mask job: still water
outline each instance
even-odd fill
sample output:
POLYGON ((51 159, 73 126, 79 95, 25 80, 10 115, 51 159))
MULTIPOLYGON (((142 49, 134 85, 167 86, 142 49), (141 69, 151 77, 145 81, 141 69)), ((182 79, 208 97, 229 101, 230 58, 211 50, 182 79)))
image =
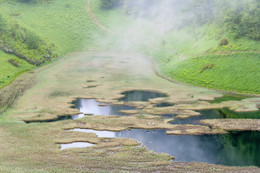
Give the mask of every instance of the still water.
POLYGON ((120 115, 122 116, 129 115, 121 112, 119 111, 122 110, 132 110, 137 108, 126 105, 110 105, 96 101, 95 99, 78 99, 72 102, 73 105, 72 108, 75 108, 79 110, 82 114, 76 115, 71 118, 73 119, 77 119, 85 116, 84 115, 84 114, 101 115, 107 116, 110 115, 120 115))
MULTIPOLYGON (((191 135, 167 135, 164 130, 153 130, 135 129, 128 131, 115 132, 107 131, 99 131, 88 129, 73 129, 73 131, 94 133, 99 137, 112 138, 130 138, 138 141, 147 148, 156 152, 167 153, 177 158, 174 161, 192 161, 235 166, 247 166, 252 165, 260 167, 260 132, 233 132, 229 134, 193 136, 191 135)), ((78 99, 72 103, 74 104, 73 108, 77 108, 83 114, 71 116, 61 116, 56 119, 47 121, 46 122, 60 121, 61 120, 82 118, 84 114, 103 115, 128 115, 119 111, 122 110, 126 110, 137 109, 126 105, 109 105, 97 102, 95 99, 78 99)), ((226 109, 221 109, 217 110, 200 110, 201 116, 192 117, 187 119, 175 119, 174 124, 198 124, 198 121, 202 119, 221 118, 252 118, 259 119, 260 117, 259 112, 247 113, 236 113, 226 109)), ((167 97, 167 94, 156 93, 148 91, 131 91, 123 93, 126 96, 118 100, 127 102, 132 101, 147 101, 152 98, 163 97, 167 97)), ((88 147, 93 146, 93 144, 82 142, 74 142, 76 143, 65 144, 61 144, 61 149, 80 147, 88 147)), ((157 106, 159 107, 170 106, 172 105, 165 103, 157 106)), ((177 115, 164 115, 168 117, 174 117, 177 115)))
POLYGON ((60 150, 62 150, 70 148, 81 148, 93 146, 94 144, 89 143, 85 142, 73 142, 75 143, 64 144, 60 144, 60 150))
POLYGON ((145 102, 149 100, 150 99, 162 97, 167 97, 168 95, 163 93, 148 91, 138 90, 134 90, 132 91, 128 91, 121 93, 124 95, 126 95, 118 100, 121 101, 127 102, 131 101, 145 101, 145 102))
MULTIPOLYGON (((164 130, 153 130, 135 129, 128 131, 115 132, 105 131, 100 131, 85 129, 73 129, 73 131, 86 132, 91 133, 95 133, 98 137, 115 138, 129 138, 134 139, 138 141, 147 148, 156 152, 163 153, 167 153, 177 158, 173 161, 186 161, 191 162, 191 161, 211 163, 214 164, 220 164, 234 166, 250 166, 248 165, 260 166, 260 132, 233 132, 229 134, 213 135, 191 136, 193 135, 182 135, 178 136, 174 135, 167 135, 164 130)), ((74 147, 77 147, 76 142, 74 147)))

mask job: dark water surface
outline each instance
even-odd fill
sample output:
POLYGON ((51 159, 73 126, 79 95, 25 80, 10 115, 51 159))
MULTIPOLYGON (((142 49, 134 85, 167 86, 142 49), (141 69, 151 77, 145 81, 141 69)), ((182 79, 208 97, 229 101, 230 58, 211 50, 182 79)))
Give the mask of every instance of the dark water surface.
POLYGON ((45 123, 61 121, 68 120, 73 120, 81 118, 85 116, 84 114, 98 115, 102 115, 106 116, 111 115, 117 115, 126 116, 130 114, 126 114, 119 111, 124 110, 133 110, 137 109, 137 108, 126 105, 110 105, 98 102, 94 99, 78 99, 72 102, 73 105, 72 108, 74 108, 78 109, 81 113, 82 114, 72 115, 68 115, 60 116, 54 119, 48 120, 31 120, 27 121, 25 120, 26 123, 45 123))
POLYGON ((156 103, 155 107, 163 107, 174 106, 176 104, 165 102, 157 104, 156 103))
MULTIPOLYGON (((191 161, 211 163, 214 164, 220 164, 234 166, 250 166, 248 165, 260 166, 260 132, 232 132, 231 134, 213 135, 194 136, 188 135, 182 135, 178 136, 172 135, 167 135, 164 130, 153 130, 135 129, 128 131, 115 132, 105 131, 100 131, 85 129, 72 129, 75 131, 93 133, 97 134, 98 137, 117 138, 129 138, 137 140, 149 149, 161 153, 167 153, 177 158, 173 161, 186 161, 191 162, 191 161)), ((76 145, 73 147, 77 147, 76 145)), ((80 145, 78 147, 82 147, 80 145)))
POLYGON ((116 133, 116 137, 121 137, 135 139, 144 144, 147 148, 156 152, 164 152, 176 157, 176 161, 193 161, 210 163, 214 164, 218 164, 238 166, 246 166, 251 165, 260 166, 260 132, 235 132, 230 134, 220 135, 209 135, 197 136, 183 135, 179 136, 171 135, 167 135, 164 130, 153 130, 149 131, 136 129, 137 130, 125 131, 116 133))
MULTIPOLYGON (((191 135, 167 135, 164 130, 153 130, 135 129, 128 131, 115 132, 107 131, 99 131, 88 129, 73 129, 72 131, 95 133, 98 137, 115 138, 128 138, 137 140, 149 149, 161 153, 167 153, 177 158, 174 161, 185 161, 189 162, 193 161, 200 162, 204 162, 214 164, 220 164, 232 166, 247 166, 251 165, 260 167, 260 132, 233 132, 229 134, 193 136, 191 135)), ((82 118, 84 114, 103 115, 121 115, 123 116, 128 115, 119 111, 122 110, 131 110, 136 108, 125 105, 110 105, 97 102, 95 99, 78 99, 73 102, 73 108, 77 108, 82 114, 71 116, 61 116, 53 120, 39 121, 27 121, 27 123, 36 122, 51 122, 64 120, 82 118)), ((260 112, 242 113, 238 113, 225 109, 213 109, 211 110, 203 110, 199 111, 202 115, 185 119, 175 119, 174 124, 199 124, 199 120, 203 119, 236 118, 243 118, 260 119, 260 112)), ((123 92, 125 96, 118 101, 147 101, 150 99, 160 97, 167 97, 167 95, 165 94, 147 91, 136 91, 123 92)), ((93 146, 93 144, 82 142, 74 142, 76 143, 64 144, 60 144, 61 149, 88 147, 93 146)), ((163 107, 172 106, 172 104, 166 102, 156 105, 158 107, 163 107)), ((176 117, 176 115, 163 115, 167 117, 176 117)))
POLYGON ((148 91, 138 90, 134 90, 132 91, 128 91, 121 93, 124 95, 126 95, 118 100, 120 101, 124 101, 126 102, 135 101, 144 101, 146 102, 150 99, 162 97, 167 97, 168 95, 163 93, 148 91))

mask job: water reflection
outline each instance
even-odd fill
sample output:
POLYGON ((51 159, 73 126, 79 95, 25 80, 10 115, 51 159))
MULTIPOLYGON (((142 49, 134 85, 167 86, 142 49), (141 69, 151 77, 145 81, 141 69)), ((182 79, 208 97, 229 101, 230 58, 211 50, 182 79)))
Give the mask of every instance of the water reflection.
POLYGON ((71 108, 75 108, 82 112, 83 114, 76 115, 72 118, 75 119, 80 118, 84 116, 84 114, 88 114, 97 115, 106 115, 104 116, 111 115, 129 115, 121 112, 119 111, 122 110, 132 110, 137 108, 125 105, 109 105, 102 103, 97 102, 95 99, 76 99, 78 100, 71 102, 75 105, 71 108))
POLYGON ((150 99, 162 97, 166 97, 169 95, 162 93, 149 91, 135 90, 133 91, 128 91, 121 93, 126 96, 123 96, 125 97, 119 99, 119 101, 127 101, 125 102, 134 101, 146 101, 146 102, 150 99))
POLYGON ((232 132, 231 134, 217 135, 208 135, 198 136, 182 135, 178 136, 172 135, 167 135, 164 130, 152 130, 136 129, 129 131, 114 132, 102 131, 75 129, 75 131, 87 132, 96 133, 98 136, 103 137, 111 138, 112 137, 129 138, 137 140, 149 149, 158 152, 163 153, 167 153, 175 157, 176 157, 176 161, 190 161, 203 162, 215 164, 220 164, 234 166, 247 166, 251 165, 260 166, 260 132, 232 132))
POLYGON ((60 150, 62 150, 70 148, 81 148, 93 146, 94 144, 89 143, 85 142, 73 142, 75 143, 64 144, 60 144, 60 150))
POLYGON ((89 133, 95 133, 98 137, 102 138, 101 137, 109 138, 113 138, 116 137, 116 133, 115 132, 107 131, 100 131, 88 129, 80 129, 76 128, 76 129, 69 130, 72 131, 82 132, 89 133))
POLYGON ((165 107, 174 106, 176 104, 165 102, 161 103, 158 104, 154 106, 156 107, 165 107))
POLYGON ((30 123, 45 123, 61 121, 68 120, 73 120, 81 118, 85 116, 85 114, 98 115, 102 115, 106 116, 111 115, 118 115, 125 116, 130 114, 123 113, 119 111, 124 110, 134 110, 137 108, 126 105, 109 105, 102 103, 98 102, 94 99, 78 99, 72 102, 73 105, 72 108, 74 108, 78 109, 81 113, 81 114, 74 115, 70 115, 58 116, 57 118, 46 120, 26 120, 23 122, 30 123))

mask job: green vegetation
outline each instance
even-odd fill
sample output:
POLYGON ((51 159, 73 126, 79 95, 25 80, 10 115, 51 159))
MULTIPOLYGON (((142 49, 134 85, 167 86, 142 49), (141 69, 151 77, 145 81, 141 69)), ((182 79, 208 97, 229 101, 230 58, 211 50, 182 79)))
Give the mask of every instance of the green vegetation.
MULTIPOLYGON (((121 0, 117 1, 113 0, 91 1, 90 7, 101 24, 117 34, 109 33, 93 22, 93 17, 86 12, 86 0, 78 0, 74 1, 66 0, 14 0, 0 1, 0 20, 0 42, 4 51, 15 55, 25 60, 31 64, 38 65, 57 57, 72 52, 86 49, 90 50, 105 49, 130 50, 144 53, 155 58, 157 66, 163 74, 179 80, 206 87, 242 92, 259 93, 258 82, 252 82, 254 73, 258 74, 259 54, 259 31, 259 9, 260 3, 256 0, 237 0, 233 1, 215 0, 209 2, 204 0, 192 0, 188 2, 170 1, 167 6, 179 20, 166 20, 170 25, 173 21, 173 27, 162 34, 157 34, 156 25, 151 24, 158 14, 153 12, 165 3, 164 1, 148 0, 121 0), (224 69, 206 78, 201 76, 216 69, 217 64, 224 69), (186 71, 194 71, 196 68, 201 73, 195 73, 192 78, 186 71), (203 67, 190 58, 207 62, 203 67), (219 80, 224 72, 227 77, 225 82, 219 80), (137 17, 143 20, 141 25, 136 24, 137 17), (226 81, 229 79, 240 80, 235 83, 226 81), (214 58, 218 58, 219 63, 214 63, 214 58), (234 70, 227 69, 239 69, 240 73, 234 70), (229 58, 236 61, 228 61, 229 58)), ((16 60, 9 59, 3 65, 11 63, 15 68, 21 68, 16 60)), ((3 86, 8 83, 4 82, 3 86)), ((5 72, 8 75, 14 77, 5 72)))
POLYGON ((16 77, 22 73, 32 68, 34 66, 23 60, 22 60, 13 55, 8 54, 2 51, 0 51, 0 88, 8 84, 16 77))
MULTIPOLYGON (((256 0, 237 0, 233 1, 215 0, 211 1, 199 0, 192 0, 188 2, 171 1, 167 3, 167 8, 170 8, 181 21, 176 22, 165 19, 168 23, 173 22, 173 29, 167 32, 161 37, 149 42, 149 46, 143 42, 141 46, 142 51, 154 57, 158 65, 157 66, 163 74, 178 80, 201 86, 212 88, 245 93, 260 93, 260 86, 258 81, 259 75, 260 51, 260 46, 259 42, 260 38, 260 2, 256 0), (158 49, 150 49, 155 46, 158 49)), ((120 7, 124 13, 131 18, 139 17, 147 21, 152 21, 152 19, 157 17, 158 13, 153 13, 150 11, 156 11, 166 1, 151 1, 145 0, 135 1, 120 0, 122 1, 104 0, 99 7, 104 10, 115 11, 120 7)), ((149 39, 149 36, 142 35, 144 41, 149 39)), ((150 37, 156 37, 156 33, 150 33, 150 37)), ((151 29, 143 27, 147 32, 151 32, 151 29)))
POLYGON ((37 66, 45 62, 45 61, 49 61, 56 56, 53 52, 54 52, 54 45, 49 45, 35 33, 34 32, 27 29, 16 22, 12 18, 8 17, 5 16, 0 14, 0 49, 5 52, 16 56, 27 61, 29 63, 33 65, 37 65, 37 66))
POLYGON ((232 54, 222 54, 218 55, 214 54, 205 55, 194 58, 189 59, 177 65, 172 72, 171 68, 167 71, 165 73, 178 79, 179 80, 190 83, 194 83, 197 85, 204 86, 232 91, 233 90, 240 92, 245 92, 260 93, 260 81, 256 79, 260 79, 260 68, 259 53, 234 53, 232 54))
POLYGON ((248 97, 240 95, 229 95, 227 94, 222 97, 215 98, 212 102, 211 100, 210 103, 220 103, 226 101, 234 101, 232 100, 236 101, 234 100, 239 101, 240 101, 248 97))
MULTIPOLYGON (((156 113, 160 114, 185 113, 186 105, 177 110, 165 108, 151 108, 150 103, 133 103, 140 105, 142 116, 109 117, 105 116, 87 116, 83 119, 51 123, 25 124, 21 120, 30 119, 52 119, 60 115, 77 114, 76 110, 71 108, 69 103, 76 98, 97 98, 106 102, 117 103, 116 99, 124 89, 136 88, 162 91, 169 94, 169 100, 179 103, 185 103, 192 97, 191 109, 208 107, 208 104, 201 104, 200 100, 211 98, 218 96, 217 92, 174 84, 160 78, 154 74, 149 63, 144 57, 127 53, 134 51, 148 54, 155 58, 162 72, 167 75, 180 80, 207 87, 228 89, 243 92, 260 92, 257 83, 252 80, 259 78, 259 52, 260 48, 257 38, 257 20, 248 25, 244 23, 243 27, 250 26, 249 30, 238 34, 234 34, 225 22, 219 22, 210 14, 215 5, 211 2, 203 0, 191 1, 197 5, 199 10, 188 20, 180 19, 181 23, 163 33, 158 34, 154 24, 149 22, 157 15, 150 15, 149 11, 157 7, 158 0, 125 0, 92 0, 90 4, 91 10, 95 15, 88 14, 86 6, 87 0, 0 0, 0 42, 1 46, 0 55, 0 113, 6 112, 0 116, 0 129, 1 139, 0 143, 2 160, 0 168, 0 172, 100 172, 104 171, 117 172, 152 172, 197 171, 209 169, 220 172, 245 171, 257 172, 258 168, 250 167, 246 168, 236 167, 230 168, 199 163, 174 163, 169 155, 154 153, 143 148, 135 147, 136 141, 125 139, 111 139, 99 138, 95 135, 90 133, 81 133, 64 130, 75 128, 85 128, 101 130, 123 130, 133 128, 146 128, 167 129, 176 128, 175 133, 191 134, 206 133, 223 133, 224 131, 218 128, 181 126, 177 127, 168 123, 162 118, 155 116, 149 116, 145 114, 156 113), (14 78, 23 72, 31 69, 38 65, 45 64, 68 53, 83 50, 97 50, 98 53, 75 53, 59 62, 28 73, 23 74, 11 83, 14 78), (82 141, 97 144, 96 148, 85 148, 60 151, 58 144, 75 142, 82 141), (217 79, 224 74, 228 76, 226 80, 238 78, 237 83, 225 82, 217 79), (15 108, 6 111, 31 85, 35 85, 19 99, 15 108), (123 54, 105 53, 98 51, 106 49, 121 50, 123 54), (146 24, 136 22, 136 17, 141 17, 146 24), (194 71, 194 79, 190 80, 188 75, 194 71), (207 78, 206 74, 211 75, 211 79, 207 78), (154 121, 154 126, 147 125, 154 121), (142 11, 145 6, 148 10, 142 11), (145 2, 150 2, 147 7, 145 2), (205 11, 206 7, 210 9, 205 11)), ((239 122, 233 129, 256 130, 258 121, 239 122)), ((254 109, 256 104, 254 100, 246 102, 237 102, 227 106, 249 110, 254 109)), ((188 15, 194 12, 190 7, 180 8, 178 12, 188 15)), ((257 6, 252 5, 249 10, 249 17, 257 15, 257 6)), ((234 24, 234 28, 241 27, 240 23, 244 17, 239 15, 239 22, 234 24)), ((178 1, 182 6, 184 1, 178 1)), ((250 0, 252 4, 256 1, 250 0)))
POLYGON ((8 1, 0 1, 0 48, 8 54, 1 53, 0 56, 1 65, 0 84, 0 89, 11 81, 19 74, 26 70, 33 68, 33 65, 39 65, 57 58, 57 56, 62 56, 70 52, 81 50, 85 48, 96 47, 98 46, 93 46, 95 37, 94 32, 98 35, 98 29, 91 21, 85 10, 86 0, 77 0, 77 2, 68 0, 42 1, 21 1, 12 0, 8 1), (15 68, 17 62, 22 64, 15 68), (10 65, 10 61, 13 65, 15 66, 10 65), (8 59, 14 59, 14 61, 8 59), (24 60, 28 62, 27 64, 24 60))

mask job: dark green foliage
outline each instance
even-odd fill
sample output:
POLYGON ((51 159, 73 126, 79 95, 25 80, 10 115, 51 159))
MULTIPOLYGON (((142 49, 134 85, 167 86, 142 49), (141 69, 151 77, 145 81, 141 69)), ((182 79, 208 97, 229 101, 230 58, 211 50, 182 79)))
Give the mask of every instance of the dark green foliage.
POLYGON ((148 17, 152 18, 158 16, 162 12, 157 9, 159 9, 167 3, 167 7, 172 11, 172 14, 176 14, 179 21, 173 25, 178 28, 182 28, 187 26, 198 27, 205 25, 214 23, 224 31, 234 38, 237 39, 242 37, 246 37, 253 40, 260 40, 260 0, 234 0, 230 1, 224 0, 187 0, 183 1, 175 0, 166 0, 162 1, 156 0, 103 0, 101 4, 101 9, 111 9, 120 7, 124 9, 126 14, 135 16, 148 17), (158 10, 158 12, 153 13, 158 10))
POLYGON ((13 59, 9 59, 8 62, 14 66, 17 67, 20 65, 13 59))
POLYGON ((218 23, 221 26, 235 38, 246 37, 255 40, 260 40, 260 1, 258 0, 237 0, 231 1, 215 0, 216 2, 217 8, 215 8, 215 19, 218 23))
POLYGON ((0 13, 0 32, 4 30, 6 26, 6 23, 2 15, 0 13))
POLYGON ((122 6, 122 0, 102 0, 101 7, 103 9, 112 9, 120 6, 121 4, 122 6))
POLYGON ((219 46, 228 45, 228 40, 227 39, 223 39, 219 42, 219 46))
POLYGON ((32 32, 28 32, 26 36, 26 41, 25 41, 29 49, 36 49, 38 48, 40 43, 40 39, 36 34, 32 32))

